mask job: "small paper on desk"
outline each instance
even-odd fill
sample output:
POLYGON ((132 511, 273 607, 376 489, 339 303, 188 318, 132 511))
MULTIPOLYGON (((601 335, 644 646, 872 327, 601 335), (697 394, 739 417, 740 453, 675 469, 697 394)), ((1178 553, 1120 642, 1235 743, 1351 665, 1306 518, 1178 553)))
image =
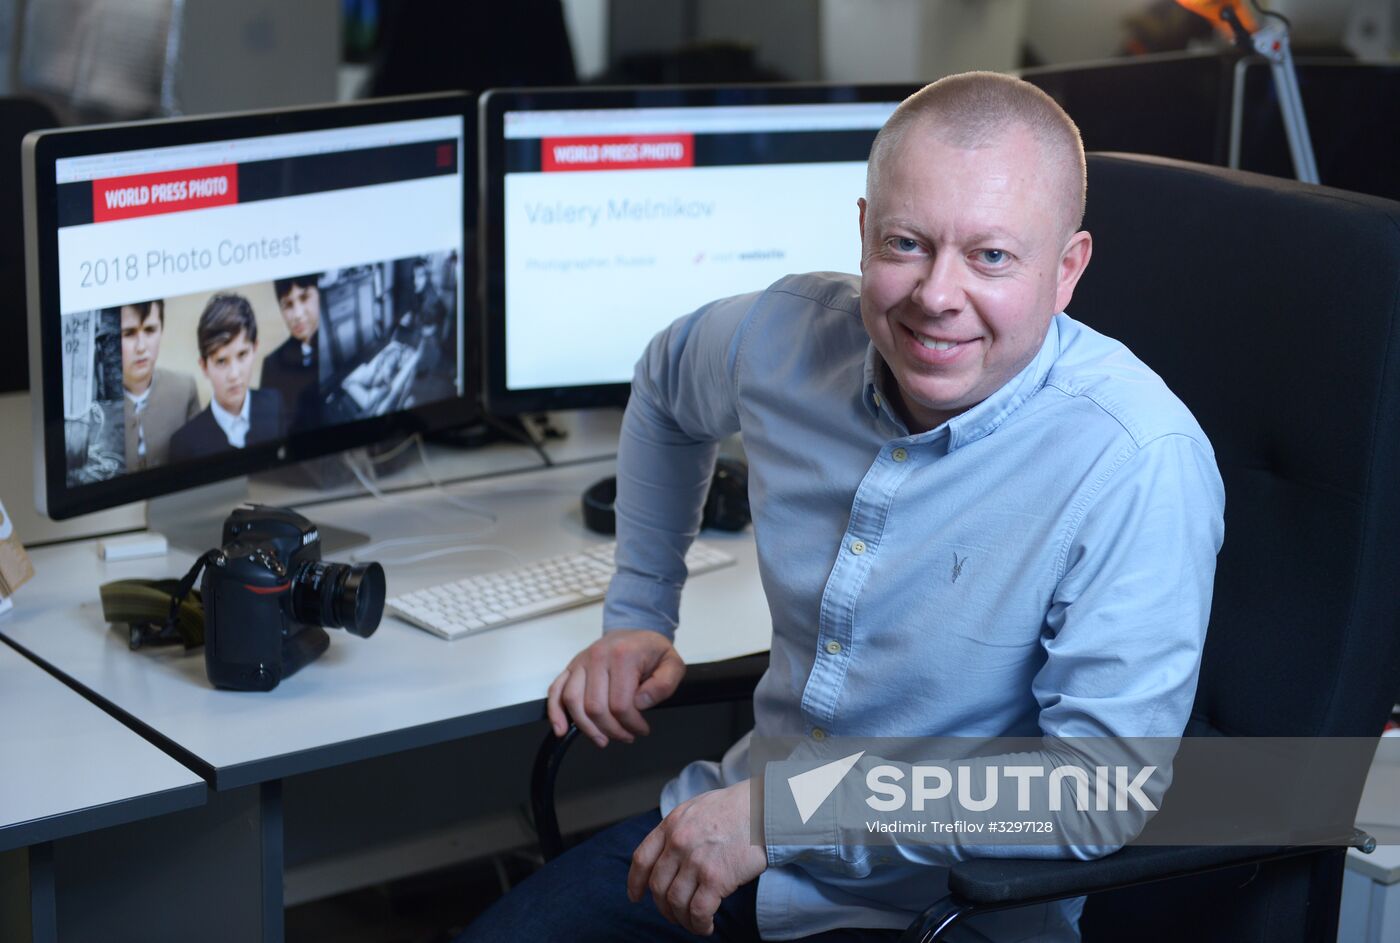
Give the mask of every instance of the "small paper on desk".
MULTIPOLYGON (((14 529, 12 520, 0 503, 0 597, 7 601, 20 586, 34 575, 34 571, 30 560, 14 529)), ((0 611, 9 606, 0 604, 0 611)))

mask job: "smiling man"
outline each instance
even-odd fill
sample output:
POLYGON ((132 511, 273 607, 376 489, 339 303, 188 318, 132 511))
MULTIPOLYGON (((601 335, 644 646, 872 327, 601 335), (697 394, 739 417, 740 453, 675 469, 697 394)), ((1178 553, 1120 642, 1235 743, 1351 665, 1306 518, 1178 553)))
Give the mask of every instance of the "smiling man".
POLYGON ((211 401, 208 407, 174 434, 170 449, 171 460, 178 462, 277 439, 283 435, 282 400, 278 391, 249 389, 257 347, 257 324, 250 302, 240 294, 215 294, 205 306, 197 326, 200 366, 211 387, 211 401))
MULTIPOLYGON (((637 367, 618 454, 618 569, 606 601, 603 637, 573 659, 548 690, 548 714, 557 734, 572 720, 600 746, 649 732, 641 712, 673 693, 685 669, 673 645, 687 545, 696 532, 717 441, 743 431, 759 560, 773 626, 770 668, 754 693, 755 737, 1173 737, 1181 734, 1192 706, 1222 531, 1223 491, 1209 442, 1187 410, 1127 348, 1063 314, 1091 257, 1091 236, 1079 229, 1085 201, 1084 159, 1077 129, 1050 97, 1009 76, 974 73, 942 79, 903 102, 875 140, 859 215, 862 275, 793 275, 758 293, 716 302, 675 323, 651 343, 637 367)), ((939 894, 948 864, 969 852, 959 845, 795 846, 751 839, 749 736, 717 763, 694 762, 664 789, 660 810, 620 823, 551 863, 484 915, 467 939, 749 939, 887 940, 939 894)), ((1076 940, 1079 901, 978 916, 959 931, 958 940, 1076 940)), ((1024 845, 986 852, 1068 857, 1105 850, 1024 845)), ((775 775, 762 784, 770 807, 786 784, 775 775)))
POLYGON ((158 300, 121 306, 117 311, 120 323, 124 396, 125 450, 127 472, 140 471, 163 464, 168 460, 169 444, 173 433, 199 413, 199 403, 194 380, 190 376, 157 367, 164 327, 164 302, 158 300))

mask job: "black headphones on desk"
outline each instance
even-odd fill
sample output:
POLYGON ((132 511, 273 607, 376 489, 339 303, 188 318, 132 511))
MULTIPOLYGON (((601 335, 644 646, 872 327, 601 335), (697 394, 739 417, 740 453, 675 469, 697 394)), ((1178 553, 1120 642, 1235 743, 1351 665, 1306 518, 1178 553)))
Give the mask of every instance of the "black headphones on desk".
MULTIPOLYGON (((717 461, 705 503, 701 527, 729 531, 738 531, 749 525, 751 518, 747 485, 747 467, 741 460, 721 458, 717 461)), ((608 477, 590 486, 582 495, 582 511, 585 524, 589 530, 606 535, 615 534, 616 477, 608 477)))

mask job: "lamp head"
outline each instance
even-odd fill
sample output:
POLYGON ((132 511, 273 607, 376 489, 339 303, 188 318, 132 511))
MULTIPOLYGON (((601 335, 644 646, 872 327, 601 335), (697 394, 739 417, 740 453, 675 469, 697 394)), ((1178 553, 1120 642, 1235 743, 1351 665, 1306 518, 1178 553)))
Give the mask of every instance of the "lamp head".
POLYGON ((1175 0, 1180 6, 1208 20, 1220 32, 1229 39, 1236 42, 1247 41, 1249 35, 1258 30, 1258 23, 1246 4, 1240 0, 1175 0))

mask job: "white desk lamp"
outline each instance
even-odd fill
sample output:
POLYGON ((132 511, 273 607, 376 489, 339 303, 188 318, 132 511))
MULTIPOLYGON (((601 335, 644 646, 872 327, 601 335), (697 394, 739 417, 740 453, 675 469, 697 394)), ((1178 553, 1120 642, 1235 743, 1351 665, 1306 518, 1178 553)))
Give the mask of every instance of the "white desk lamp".
POLYGON ((1260 9, 1255 1, 1254 6, 1267 22, 1257 23, 1245 5, 1237 0, 1175 0, 1183 7, 1207 19, 1241 48, 1252 50, 1269 60, 1297 180, 1312 183, 1320 183, 1290 47, 1288 20, 1281 15, 1260 9))

